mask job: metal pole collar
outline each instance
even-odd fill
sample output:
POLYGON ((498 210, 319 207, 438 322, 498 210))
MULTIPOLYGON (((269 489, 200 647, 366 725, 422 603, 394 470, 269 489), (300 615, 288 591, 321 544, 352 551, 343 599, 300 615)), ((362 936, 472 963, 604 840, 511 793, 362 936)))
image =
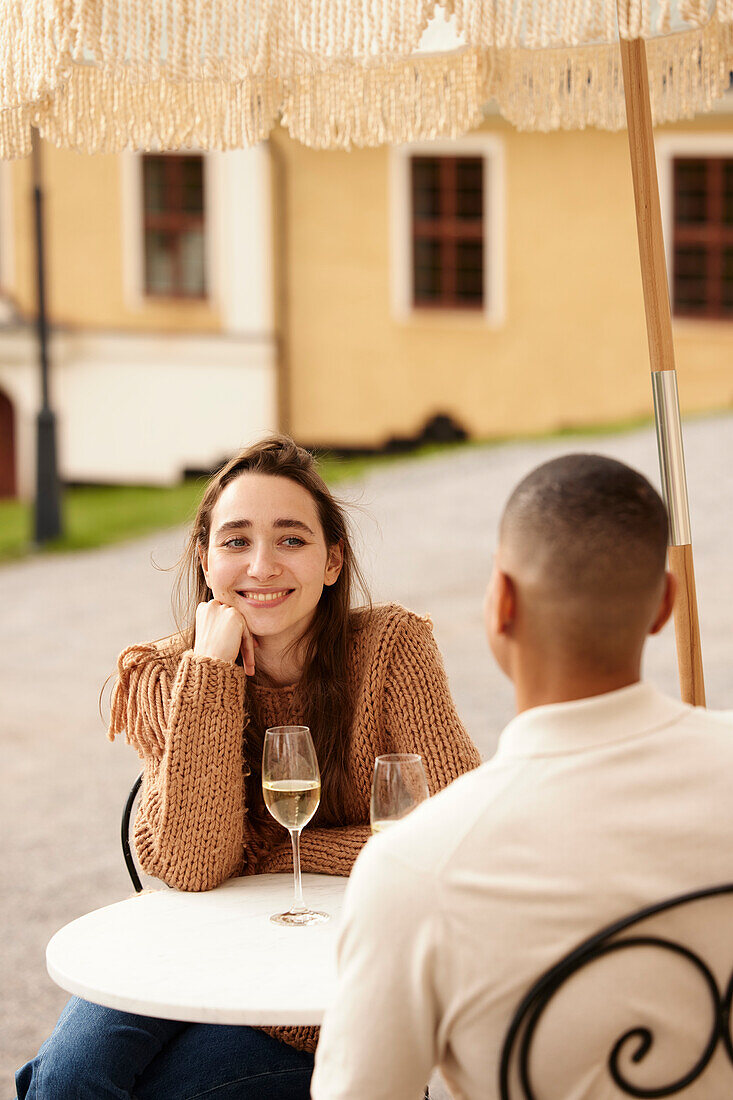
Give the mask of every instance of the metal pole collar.
POLYGON ((658 450, 663 493, 669 516, 669 544, 674 546, 691 544, 691 530, 676 370, 652 371, 652 382, 658 450))

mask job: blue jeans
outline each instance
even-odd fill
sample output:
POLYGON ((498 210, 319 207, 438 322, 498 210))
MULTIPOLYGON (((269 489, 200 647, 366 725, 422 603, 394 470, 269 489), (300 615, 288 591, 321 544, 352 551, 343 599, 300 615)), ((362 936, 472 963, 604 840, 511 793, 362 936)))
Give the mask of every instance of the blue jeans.
POLYGON ((221 1025, 190 1024, 135 1015, 110 1009, 73 997, 63 1009, 54 1031, 35 1057, 16 1073, 17 1100, 199 1100, 309 1100, 314 1057, 299 1051, 253 1028, 221 1025))

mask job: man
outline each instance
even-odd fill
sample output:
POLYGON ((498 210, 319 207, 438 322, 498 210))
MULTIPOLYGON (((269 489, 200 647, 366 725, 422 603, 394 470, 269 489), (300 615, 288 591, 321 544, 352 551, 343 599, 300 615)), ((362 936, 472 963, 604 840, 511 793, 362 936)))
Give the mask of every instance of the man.
MULTIPOLYGON (((321 1034, 312 1089, 313 1100, 418 1100, 434 1066, 439 1066, 456 1097, 479 1100, 497 1096, 500 1049, 513 1012, 533 981, 582 939, 641 906, 733 878, 733 718, 688 707, 639 681, 644 640, 664 627, 673 608, 674 580, 665 570, 667 519, 663 502, 645 478, 617 461, 593 455, 569 455, 538 467, 516 488, 505 509, 485 609, 486 630, 494 656, 514 684, 518 716, 503 730, 495 758, 452 784, 388 833, 372 839, 357 862, 349 886, 339 952, 339 987, 321 1034)), ((581 1086, 567 1080, 551 1096, 613 1097, 604 1063, 610 1044, 581 1086)), ((693 1066, 709 1034, 707 1030, 678 1075, 667 1059, 645 1085, 667 1084, 693 1066)), ((583 1038, 566 1029, 562 1043, 552 1043, 548 1072, 562 1074, 565 1057, 583 1038)), ((703 1029, 708 1026, 710 1003, 699 1005, 703 1029)), ((613 979, 600 1001, 612 1001, 613 979)), ((732 1088, 697 1095, 732 1095, 732 1088)))

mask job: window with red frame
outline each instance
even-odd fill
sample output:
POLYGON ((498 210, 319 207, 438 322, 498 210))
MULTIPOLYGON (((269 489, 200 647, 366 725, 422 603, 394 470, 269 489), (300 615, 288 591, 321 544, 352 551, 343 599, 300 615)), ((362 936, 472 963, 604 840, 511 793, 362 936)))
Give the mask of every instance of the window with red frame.
POLYGON ((673 307, 676 317, 733 318, 733 158, 675 158, 673 166, 674 182, 673 307))
POLYGON ((413 304, 419 308, 441 308, 467 310, 482 310, 486 292, 484 273, 484 160, 480 157, 416 156, 411 159, 412 232, 412 270, 413 304))
POLYGON ((143 155, 144 232, 145 294, 151 296, 202 298, 206 296, 204 190, 203 157, 196 155, 143 155))

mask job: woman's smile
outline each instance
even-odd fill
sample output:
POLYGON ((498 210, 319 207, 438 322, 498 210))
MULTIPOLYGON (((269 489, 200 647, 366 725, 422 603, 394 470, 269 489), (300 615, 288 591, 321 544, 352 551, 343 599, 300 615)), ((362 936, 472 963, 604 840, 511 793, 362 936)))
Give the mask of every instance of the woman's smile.
POLYGON ((294 589, 283 588, 279 589, 269 589, 259 590, 255 589, 237 590, 237 595, 244 599, 247 604, 253 607, 267 609, 282 605, 285 601, 294 591, 294 589))

